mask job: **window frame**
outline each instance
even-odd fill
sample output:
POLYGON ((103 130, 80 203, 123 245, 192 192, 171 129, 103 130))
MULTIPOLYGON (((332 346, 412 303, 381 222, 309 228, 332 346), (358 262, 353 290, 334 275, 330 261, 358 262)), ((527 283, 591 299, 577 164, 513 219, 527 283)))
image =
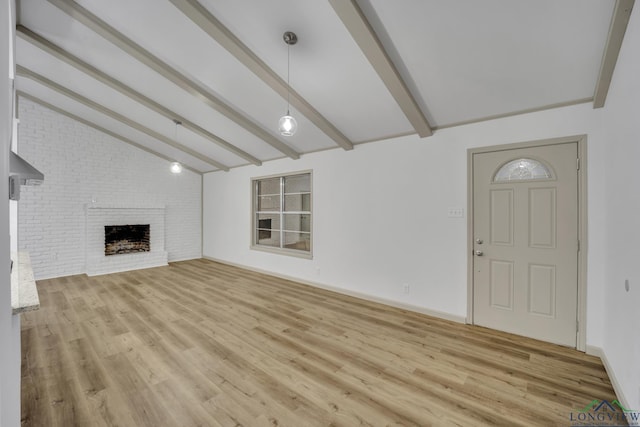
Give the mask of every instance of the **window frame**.
POLYGON ((251 228, 250 239, 250 249, 271 253, 307 259, 313 259, 313 191, 313 170, 303 170, 292 172, 275 174, 250 178, 251 216, 250 224, 251 228), (258 232, 258 196, 258 182, 265 180, 277 178, 281 180, 280 192, 279 194, 281 201, 280 210, 272 212, 279 214, 281 219, 280 229, 279 233, 284 234, 284 213, 285 215, 284 205, 285 195, 282 180, 291 177, 299 176, 300 175, 309 175, 309 185, 310 189, 309 194, 309 251, 282 247, 285 241, 281 238, 280 241, 280 247, 261 245, 257 243, 256 236, 258 232))

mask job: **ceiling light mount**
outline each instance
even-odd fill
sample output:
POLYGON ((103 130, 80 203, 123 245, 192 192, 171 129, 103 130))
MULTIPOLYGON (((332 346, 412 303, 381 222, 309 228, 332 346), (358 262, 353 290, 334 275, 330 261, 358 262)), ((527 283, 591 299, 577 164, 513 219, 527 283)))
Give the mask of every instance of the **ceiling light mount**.
POLYGON ((283 39, 286 44, 289 45, 294 45, 296 44, 298 40, 297 36, 294 32, 288 31, 286 31, 283 35, 283 39))
POLYGON ((297 129, 297 122, 295 118, 290 115, 290 92, 291 90, 289 82, 290 72, 290 46, 297 44, 298 39, 297 35, 290 31, 286 31, 283 35, 283 39, 287 47, 287 111, 286 115, 282 116, 279 121, 279 130, 282 136, 290 136, 294 135, 297 129))

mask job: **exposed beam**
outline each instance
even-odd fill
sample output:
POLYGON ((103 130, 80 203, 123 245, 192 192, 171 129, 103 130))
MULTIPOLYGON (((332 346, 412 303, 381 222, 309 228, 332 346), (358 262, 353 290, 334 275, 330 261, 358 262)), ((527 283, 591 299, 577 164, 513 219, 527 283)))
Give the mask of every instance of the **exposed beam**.
POLYGON ((229 171, 229 167, 219 162, 177 142, 120 114, 69 89, 45 77, 22 66, 18 65, 16 67, 17 75, 28 78, 41 84, 57 92, 89 107, 152 137, 203 161, 225 171, 229 171))
POLYGON ((298 93, 289 87, 287 83, 281 78, 263 61, 213 15, 196 0, 170 0, 178 9, 234 56, 259 78, 286 100, 290 90, 290 104, 339 145, 346 150, 353 150, 353 143, 298 93))
POLYGON ((60 9, 133 57, 204 103, 256 136, 279 151, 294 159, 301 157, 297 152, 264 129, 249 119, 219 98, 206 87, 200 83, 190 80, 181 73, 106 23, 73 0, 47 0, 60 9))
POLYGON ((183 127, 222 147, 236 155, 256 165, 261 165, 261 161, 223 139, 215 135, 184 117, 172 111, 142 94, 134 89, 122 83, 39 35, 25 27, 21 25, 17 25, 17 35, 35 46, 103 83, 170 120, 177 120, 181 122, 183 127))
MULTIPOLYGON (((163 159, 172 162, 175 160, 138 143, 130 139, 109 130, 92 122, 82 118, 54 105, 47 102, 39 98, 22 91, 17 91, 16 93, 18 97, 30 100, 47 108, 58 113, 110 136, 163 159)), ((202 172, 184 164, 182 167, 202 176, 203 172, 202 172)), ((208 170, 203 173, 209 172, 208 170)))
POLYGON ((481 117, 457 122, 447 123, 434 127, 434 131, 462 126, 510 117, 537 112, 553 109, 563 108, 564 107, 588 103, 593 102, 593 97, 588 97, 574 100, 550 104, 514 111, 481 117))
POLYGON ((617 0, 615 6, 603 57, 594 96, 593 107, 600 108, 604 106, 614 71, 617 60, 628 24, 635 0, 617 0))
POLYGON ((432 130, 424 114, 393 63, 384 48, 378 37, 355 0, 328 0, 334 10, 352 36, 406 116, 413 127, 420 137, 426 137, 432 135, 432 130))

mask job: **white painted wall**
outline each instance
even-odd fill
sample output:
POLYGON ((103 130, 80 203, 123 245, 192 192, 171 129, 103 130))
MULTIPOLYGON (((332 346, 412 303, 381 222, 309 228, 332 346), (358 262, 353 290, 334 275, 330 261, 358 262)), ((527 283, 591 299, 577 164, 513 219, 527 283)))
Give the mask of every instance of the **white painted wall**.
POLYGON ((16 427, 20 425, 20 317, 12 315, 9 261, 10 257, 9 214, 8 186, 7 182, 8 178, 9 150, 11 142, 12 120, 12 102, 13 86, 10 77, 14 65, 10 53, 10 48, 14 41, 15 15, 14 0, 1 0, 0 5, 0 177, 3 183, 0 187, 0 427, 16 427))
POLYGON ((45 182, 40 186, 22 187, 21 198, 18 204, 19 230, 19 249, 29 251, 36 279, 66 276, 85 272, 85 206, 93 201, 100 206, 166 207, 165 230, 165 247, 170 261, 200 258, 201 251, 201 176, 185 169, 180 175, 170 173, 169 162, 59 114, 29 100, 19 98, 19 154, 45 175, 45 182))
POLYGON ((602 110, 594 110, 590 104, 574 106, 437 131, 434 136, 423 139, 413 136, 357 146, 353 151, 333 150, 307 155, 296 161, 285 159, 269 162, 260 167, 250 166, 234 169, 227 173, 209 173, 204 177, 204 194, 203 255, 210 257, 396 302, 462 317, 466 316, 467 288, 467 218, 447 218, 447 210, 451 207, 467 208, 467 148, 582 134, 588 134, 589 212, 589 248, 587 341, 589 345, 602 346, 602 309, 605 247, 605 198, 604 173, 607 142, 602 136, 601 125, 602 110), (250 177, 313 169, 313 203, 314 259, 308 260, 250 250, 250 177), (410 284, 410 295, 403 294, 402 283, 410 284))
POLYGON ((638 172, 640 156, 640 9, 636 3, 624 41, 610 89, 603 118, 607 148, 606 152, 606 175, 607 191, 604 203, 606 208, 607 228, 605 251, 606 274, 604 284, 604 297, 599 305, 604 312, 604 338, 603 347, 607 358, 623 391, 629 406, 640 411, 640 341, 636 338, 640 327, 640 195, 638 172), (625 279, 629 279, 630 291, 626 292, 624 286, 625 279))
POLYGON ((605 108, 593 111, 590 103, 437 131, 434 136, 423 140, 407 137, 357 147, 351 152, 336 150, 308 155, 297 161, 286 159, 270 162, 259 168, 249 166, 224 173, 206 174, 204 180, 203 255, 210 257, 330 286, 459 316, 466 314, 466 220, 446 218, 447 207, 466 207, 466 152, 468 148, 580 134, 588 134, 588 305, 587 346, 601 347, 620 396, 632 410, 640 408, 640 342, 635 338, 640 326, 640 214, 640 194, 637 174, 640 152, 640 11, 635 7, 618 62, 605 108), (314 260, 306 260, 250 250, 250 177, 312 169, 314 174, 314 260), (402 282, 411 284, 411 294, 402 294, 402 282), (630 291, 625 291, 624 281, 629 279, 630 291))

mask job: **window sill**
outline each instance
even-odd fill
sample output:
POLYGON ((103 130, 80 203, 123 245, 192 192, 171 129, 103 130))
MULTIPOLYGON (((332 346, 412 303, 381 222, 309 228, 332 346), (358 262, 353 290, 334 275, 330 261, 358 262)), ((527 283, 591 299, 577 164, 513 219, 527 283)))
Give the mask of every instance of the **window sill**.
POLYGON ((265 246, 255 245, 251 245, 250 249, 274 254, 283 255, 299 258, 306 259, 313 259, 313 255, 312 252, 307 252, 296 250, 287 249, 283 249, 265 246))

